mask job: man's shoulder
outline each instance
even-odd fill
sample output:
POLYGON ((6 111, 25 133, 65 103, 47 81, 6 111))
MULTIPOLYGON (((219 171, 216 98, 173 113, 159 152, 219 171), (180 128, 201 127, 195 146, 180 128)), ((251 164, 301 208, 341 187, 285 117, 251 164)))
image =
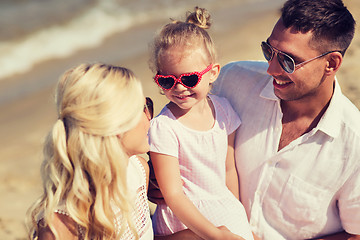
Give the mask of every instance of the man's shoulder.
POLYGON ((255 73, 266 74, 267 66, 268 68, 268 63, 264 61, 235 61, 227 64, 222 67, 221 71, 225 72, 232 71, 252 72, 255 73))
POLYGON ((231 62, 222 67, 220 74, 218 78, 215 82, 213 92, 218 95, 228 95, 227 92, 245 92, 251 89, 257 88, 261 91, 268 81, 270 77, 266 72, 268 66, 267 62, 261 61, 239 61, 235 62, 231 62))
POLYGON ((261 61, 239 61, 235 62, 231 62, 222 67, 219 77, 215 83, 219 83, 220 85, 231 82, 236 83, 242 82, 240 83, 253 82, 251 83, 257 82, 269 77, 266 71, 268 66, 267 62, 261 61))
POLYGON ((346 126, 352 130, 357 136, 360 140, 360 112, 358 108, 346 97, 343 94, 342 102, 341 107, 342 105, 342 120, 345 126, 346 126))

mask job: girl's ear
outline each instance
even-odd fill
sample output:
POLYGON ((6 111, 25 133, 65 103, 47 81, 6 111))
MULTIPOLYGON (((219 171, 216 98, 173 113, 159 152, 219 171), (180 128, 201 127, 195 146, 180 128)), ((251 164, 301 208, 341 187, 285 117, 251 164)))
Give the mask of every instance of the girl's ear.
POLYGON ((210 83, 216 82, 215 81, 217 78, 220 72, 220 64, 216 63, 214 64, 213 65, 210 71, 209 71, 211 75, 210 76, 210 83))

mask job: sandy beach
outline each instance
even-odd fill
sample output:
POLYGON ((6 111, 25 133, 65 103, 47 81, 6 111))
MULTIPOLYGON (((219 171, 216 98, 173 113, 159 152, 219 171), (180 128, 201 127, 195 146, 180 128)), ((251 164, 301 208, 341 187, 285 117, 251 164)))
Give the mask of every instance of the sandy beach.
MULTIPOLYGON (((24 220, 27 209, 41 193, 41 178, 39 173, 42 160, 42 144, 47 133, 56 119, 55 107, 53 99, 54 85, 61 73, 70 67, 82 62, 89 62, 100 61, 120 65, 132 69, 143 82, 144 94, 151 97, 155 103, 155 112, 158 113, 166 102, 166 98, 160 95, 157 87, 152 80, 153 75, 148 66, 148 44, 151 40, 155 31, 168 21, 160 21, 144 24, 123 33, 114 35, 105 40, 100 46, 93 49, 83 50, 68 58, 56 59, 37 64, 31 71, 0 81, 0 159, 1 163, 0 174, 0 239, 26 239, 24 220), (127 47, 136 44, 131 48, 127 47)), ((274 6, 258 6, 254 4, 247 4, 243 10, 234 1, 233 6, 226 6, 212 11, 213 26, 210 32, 218 48, 219 60, 221 66, 231 61, 242 60, 264 60, 260 48, 260 42, 266 39, 270 34, 273 26, 278 18, 278 13, 281 3, 274 6)), ((358 23, 356 35, 344 59, 343 65, 337 76, 343 92, 360 109, 360 82, 358 78, 360 71, 360 0, 346 0, 345 3, 353 14, 358 23)))

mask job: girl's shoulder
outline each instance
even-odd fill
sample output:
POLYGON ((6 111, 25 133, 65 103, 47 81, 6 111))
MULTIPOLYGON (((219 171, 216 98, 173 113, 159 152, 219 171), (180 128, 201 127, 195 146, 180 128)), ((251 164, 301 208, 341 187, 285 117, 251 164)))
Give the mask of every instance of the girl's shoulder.
POLYGON ((217 108, 224 109, 230 109, 228 108, 232 109, 232 107, 228 100, 224 97, 221 97, 217 95, 210 94, 208 95, 212 102, 216 110, 217 108))
POLYGON ((162 125, 162 126, 166 124, 167 125, 171 125, 172 123, 172 122, 176 121, 176 117, 174 115, 168 107, 167 105, 163 107, 163 108, 158 115, 151 120, 151 127, 157 125, 162 125))
POLYGON ((217 122, 219 122, 220 125, 225 124, 226 127, 227 125, 228 132, 231 133, 236 129, 238 128, 241 123, 241 120, 239 116, 233 108, 228 100, 224 97, 220 97, 216 95, 209 95, 210 98, 214 106, 216 114, 216 118, 217 122))

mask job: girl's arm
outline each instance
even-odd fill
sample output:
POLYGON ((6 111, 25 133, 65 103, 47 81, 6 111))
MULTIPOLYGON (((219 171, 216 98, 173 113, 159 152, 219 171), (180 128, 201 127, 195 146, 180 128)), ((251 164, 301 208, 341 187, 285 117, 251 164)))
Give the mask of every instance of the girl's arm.
POLYGON ((156 235, 154 236, 154 240, 185 240, 183 239, 190 240, 202 240, 204 239, 200 237, 194 233, 189 229, 185 229, 178 232, 174 233, 170 235, 162 236, 156 235))
POLYGON ((232 134, 228 135, 228 148, 226 160, 226 184, 229 190, 234 194, 237 199, 239 199, 239 184, 237 172, 235 164, 234 146, 236 130, 232 134))
POLYGON ((204 217, 186 196, 183 191, 178 159, 174 157, 157 153, 150 152, 151 159, 159 186, 164 197, 166 203, 171 209, 180 221, 185 224, 188 228, 201 237, 205 239, 243 239, 228 231, 222 231, 214 226, 211 222, 204 217))

